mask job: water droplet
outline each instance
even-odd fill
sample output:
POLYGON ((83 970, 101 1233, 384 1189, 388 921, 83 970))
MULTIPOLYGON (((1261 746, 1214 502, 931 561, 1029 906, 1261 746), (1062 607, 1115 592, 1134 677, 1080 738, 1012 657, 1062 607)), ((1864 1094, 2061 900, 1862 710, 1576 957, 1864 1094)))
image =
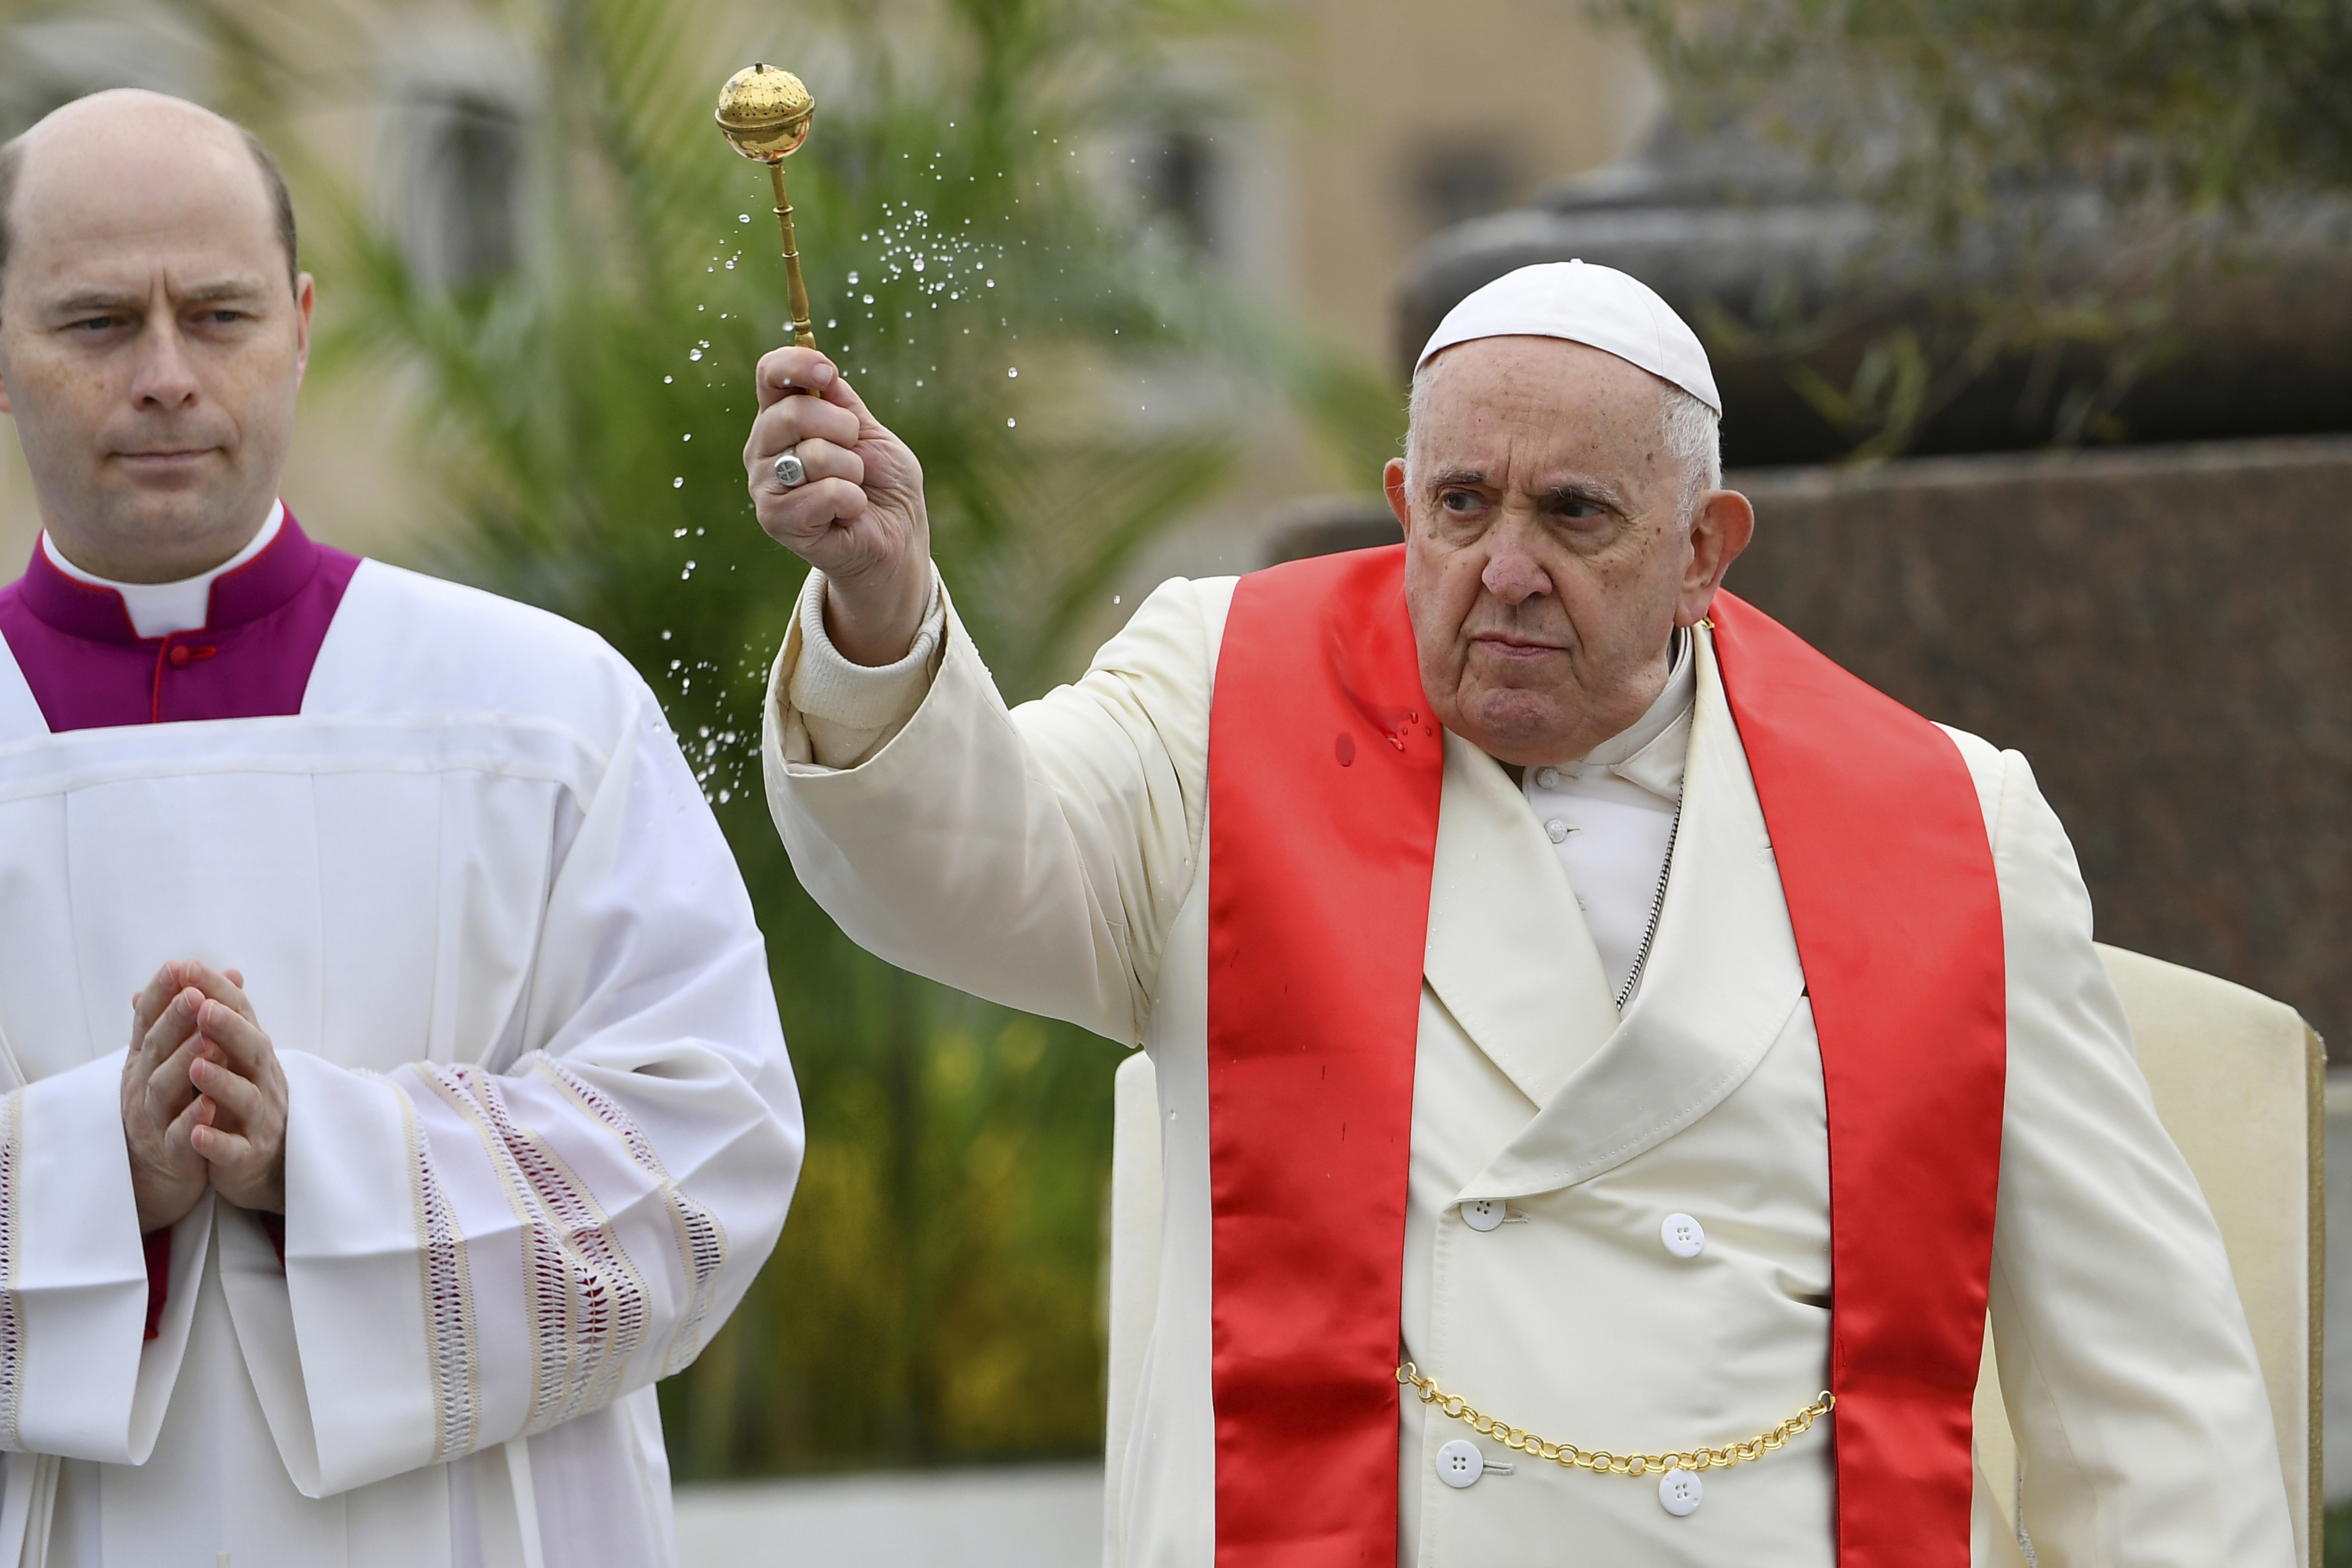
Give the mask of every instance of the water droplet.
POLYGON ((698 348, 689 352, 689 361, 699 362, 703 357, 703 351, 698 348))
POLYGON ((739 215, 739 223, 749 223, 751 220, 751 215, 747 213, 739 215))
POLYGON ((869 305, 875 303, 875 296, 870 293, 861 296, 861 302, 869 305))
POLYGON ((674 381, 674 376, 665 374, 664 381, 664 384, 671 384, 674 381))
POLYGON ((853 269, 847 275, 847 283, 852 286, 857 285, 861 279, 858 271, 853 269))
POLYGON ((727 788, 723 787, 719 790, 717 799, 721 804, 727 803, 730 797, 730 791, 727 788))
POLYGON ((992 289, 997 286, 995 279, 988 279, 986 281, 986 286, 992 289))
POLYGON ((693 435, 689 432, 683 435, 682 441, 690 442, 693 435))
POLYGON ((682 475, 673 479, 673 489, 681 489, 683 485, 684 481, 682 475))
MULTIPOLYGON (((674 531, 673 538, 684 538, 688 531, 682 527, 674 531)), ((664 636, 667 637, 668 633, 665 631, 664 636)))
POLYGON ((1019 374, 1016 367, 1008 367, 1007 374, 1009 378, 1016 379, 1019 374))
POLYGON ((665 629, 660 633, 662 640, 671 640, 673 634, 671 630, 665 629))
POLYGON ((727 269, 735 269, 737 265, 736 260, 730 258, 725 264, 727 269))
POLYGON ((1113 603, 1115 606, 1121 605, 1122 601, 1122 595, 1114 595, 1113 603))
POLYGON ((1013 418, 1008 418, 1007 423, 1007 427, 1012 428, 1016 427, 1017 424, 1016 420, 1013 418))

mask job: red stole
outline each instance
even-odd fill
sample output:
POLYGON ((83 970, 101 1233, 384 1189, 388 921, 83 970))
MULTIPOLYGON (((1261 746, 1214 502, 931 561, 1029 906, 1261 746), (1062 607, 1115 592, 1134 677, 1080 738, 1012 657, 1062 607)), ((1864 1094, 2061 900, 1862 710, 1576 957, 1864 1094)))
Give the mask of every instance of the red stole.
MULTIPOLYGON (((1240 580, 1222 644, 1211 721, 1208 1034, 1218 1568, 1384 1568, 1396 1561, 1399 1320, 1414 1058, 1443 764, 1442 742, 1423 696, 1403 602, 1402 546, 1288 563, 1240 580)), ((1830 1126, 1833 1283, 1832 1359, 1841 1568, 1967 1568, 1970 1493, 1970 1409, 1981 1345, 1999 1165, 2006 1040, 2002 926, 1990 853, 1971 778, 1950 739, 1728 594, 1715 600, 1716 654, 1773 842, 1820 1037, 1830 1126)))

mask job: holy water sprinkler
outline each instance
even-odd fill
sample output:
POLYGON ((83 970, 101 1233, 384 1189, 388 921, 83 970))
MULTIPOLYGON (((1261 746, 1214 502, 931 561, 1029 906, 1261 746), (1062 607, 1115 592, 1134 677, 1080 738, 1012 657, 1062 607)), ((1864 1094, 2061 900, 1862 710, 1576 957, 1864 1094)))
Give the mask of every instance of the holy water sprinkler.
POLYGON ((801 269, 782 160, 801 147, 809 133, 814 110, 813 96, 794 74, 762 63, 756 63, 730 76, 720 93, 715 119, 729 142, 742 156, 764 163, 770 170, 787 278, 794 342, 800 347, 815 348, 807 296, 801 269))

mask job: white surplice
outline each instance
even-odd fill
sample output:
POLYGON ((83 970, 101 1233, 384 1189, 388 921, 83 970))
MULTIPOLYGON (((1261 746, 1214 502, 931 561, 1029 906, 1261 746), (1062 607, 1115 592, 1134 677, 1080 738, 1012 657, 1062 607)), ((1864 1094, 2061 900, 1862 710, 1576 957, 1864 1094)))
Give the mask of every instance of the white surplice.
MULTIPOLYGON (((1680 779, 1681 815, 1666 896, 1640 987, 1622 1016, 1562 860, 1528 796, 1489 756, 1448 734, 1417 1047, 1401 1336, 1422 1369, 1504 1422, 1590 1448, 1661 1451, 1763 1432, 1828 1386, 1830 1147, 1818 1040, 1769 838, 1706 636, 1700 636, 1680 779), (1679 1213, 1705 1226, 1697 1257, 1670 1253, 1661 1226, 1679 1213), (1523 1222, 1474 1229, 1461 1205, 1489 1199, 1523 1222)), ((771 805, 802 881, 857 941, 895 963, 1148 1049, 1157 1074, 1161 1207, 1145 1349, 1113 1356, 1106 1561, 1130 1568, 1211 1568, 1215 1540, 1207 1069, 1207 751, 1212 695, 1232 579, 1164 584, 1076 683, 1009 713, 950 605, 944 641, 879 678, 897 710, 877 711, 847 671, 809 658, 822 584, 813 584, 772 676, 766 759, 771 805)), ((2003 908, 2010 1052, 1990 1314, 2002 1394, 2025 1460, 2022 1513, 2042 1568, 2289 1568, 2294 1542, 2265 1390, 2217 1229, 2135 1066, 2126 1020, 2091 942, 2090 907, 2068 842, 2022 758, 1954 731, 1982 805, 2003 908)), ((1833 1562, 1833 1418, 1759 1463, 1706 1474, 1703 1506, 1685 1518, 1662 1509, 1656 1484, 1530 1464, 1458 1490, 1437 1479, 1435 1449, 1469 1430, 1406 1401, 1400 1448, 1402 1564, 1580 1562, 1663 1568, 1828 1568, 1833 1562)), ((1980 1490, 1973 1552, 1980 1568, 2022 1561, 1980 1490)), ((1313 1422, 1300 1423, 1295 1485, 1316 1486, 1313 1422)))
POLYGON ((299 715, 49 732, 15 660, 0 651, 0 1063, 14 1091, 0 1100, 0 1446, 7 1447, 0 1561, 59 1568, 411 1568, 662 1564, 676 1555, 654 1381, 686 1365, 730 1312, 779 1234, 801 1161, 802 1123, 759 932, 732 858, 650 690, 600 638, 545 613, 368 561, 354 574, 318 655, 299 715), (258 1219, 209 1195, 175 1227, 161 1336, 142 1342, 149 1288, 124 1153, 118 1089, 135 989, 173 957, 239 967, 289 1079, 283 1264, 258 1219))

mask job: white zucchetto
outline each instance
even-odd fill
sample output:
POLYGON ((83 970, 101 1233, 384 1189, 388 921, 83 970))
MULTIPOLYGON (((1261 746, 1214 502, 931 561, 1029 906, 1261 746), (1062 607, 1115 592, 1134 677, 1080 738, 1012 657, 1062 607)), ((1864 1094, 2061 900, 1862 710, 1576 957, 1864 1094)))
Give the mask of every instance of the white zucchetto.
POLYGON ((1467 341, 1499 336, 1545 336, 1578 342, 1610 353, 1688 392, 1720 416, 1721 402, 1704 348, 1689 326, 1650 288, 1623 271, 1579 260, 1524 266, 1472 292, 1446 314, 1416 361, 1416 373, 1441 351, 1467 341))

